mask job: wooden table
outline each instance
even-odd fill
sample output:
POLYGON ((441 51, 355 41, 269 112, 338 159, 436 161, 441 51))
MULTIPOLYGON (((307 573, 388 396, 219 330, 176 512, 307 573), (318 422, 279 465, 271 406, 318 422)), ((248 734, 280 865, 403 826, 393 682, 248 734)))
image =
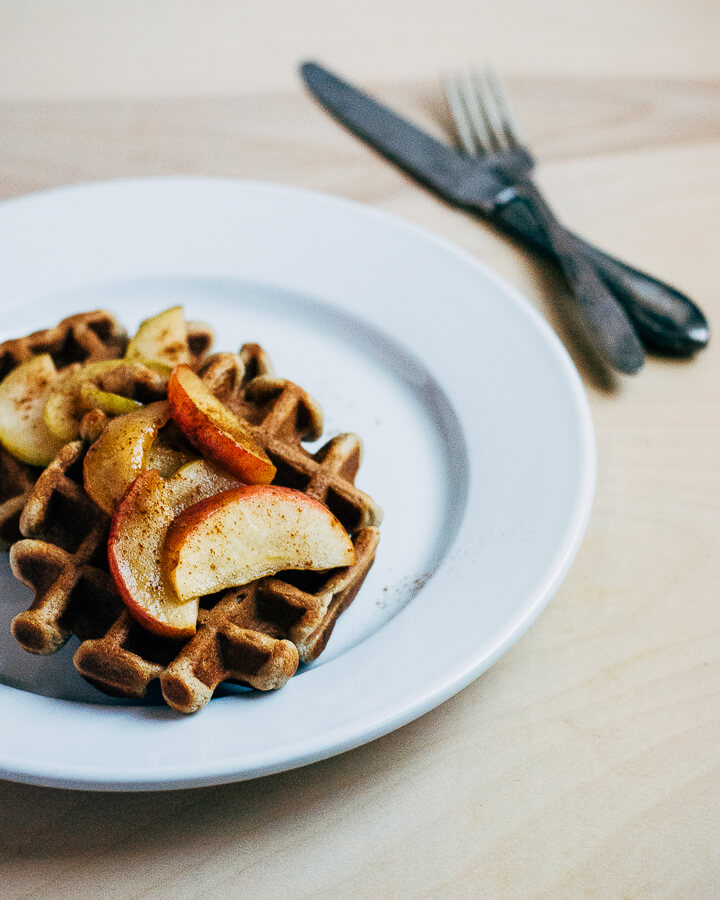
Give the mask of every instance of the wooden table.
POLYGON ((599 470, 596 500, 585 542, 561 590, 530 632, 482 678, 436 710, 381 740, 321 764, 248 783, 182 792, 101 795, 0 783, 0 895, 4 897, 491 897, 717 897, 720 893, 720 611, 718 599, 720 512, 720 362, 715 344, 692 361, 650 359, 641 376, 612 385, 597 379, 552 310, 564 293, 558 275, 489 229, 437 202, 331 122, 300 89, 293 66, 307 54, 324 59, 438 132, 443 129, 437 71, 492 57, 507 79, 517 114, 540 160, 539 179, 565 220, 604 247, 683 288, 720 322, 720 72, 718 4, 696 0, 681 4, 608 0, 600 6, 561 0, 494 4, 463 0, 388 4, 309 0, 305 3, 103 3, 6 0, 0 14, 0 199, 58 184, 119 176, 193 172, 266 179, 335 192, 399 214, 470 250, 512 282, 557 325, 586 382, 597 431, 599 470))

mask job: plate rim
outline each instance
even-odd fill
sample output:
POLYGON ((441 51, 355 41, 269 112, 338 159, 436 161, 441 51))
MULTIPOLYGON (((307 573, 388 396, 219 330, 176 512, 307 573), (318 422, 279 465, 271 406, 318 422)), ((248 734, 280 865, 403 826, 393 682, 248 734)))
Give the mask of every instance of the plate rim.
MULTIPOLYGON (((583 539, 592 508, 597 470, 597 452, 590 409, 584 386, 565 348, 537 309, 515 288, 483 262, 445 238, 399 216, 344 197, 313 190, 270 182, 206 176, 186 176, 168 175, 93 181, 61 186, 9 199, 0 204, 0 220, 7 208, 36 203, 77 192, 144 187, 156 184, 200 187, 204 184, 294 196, 306 201, 344 208, 352 215, 362 215, 435 245, 439 249, 469 265, 513 302, 543 338, 563 372, 573 399, 582 441, 582 478, 560 560, 547 580, 537 591, 535 596, 495 639, 492 649, 480 658, 468 661, 442 683, 425 692, 424 697, 380 721, 367 722, 361 727, 337 729, 334 737, 321 746, 312 738, 296 749, 292 758, 268 760, 265 765, 258 764, 250 771, 238 772, 225 760, 211 772, 206 763, 197 766, 204 771, 188 774, 188 764, 183 765, 183 774, 164 767, 162 773, 129 773, 116 778, 101 768, 95 771, 66 764, 49 766, 10 764, 0 750, 0 777, 22 782, 52 786, 101 790, 154 790, 217 784, 284 771, 341 753, 384 735, 419 717, 461 690, 494 664, 527 630, 550 600, 567 573, 583 539)), ((52 704, 55 709, 85 705, 75 701, 43 697, 0 683, 0 703, 12 692, 31 698, 30 705, 52 704)), ((282 692, 294 693, 296 685, 292 680, 282 692)), ((116 712, 133 707, 100 707, 116 712)), ((213 703, 231 703, 233 698, 224 698, 213 703)))

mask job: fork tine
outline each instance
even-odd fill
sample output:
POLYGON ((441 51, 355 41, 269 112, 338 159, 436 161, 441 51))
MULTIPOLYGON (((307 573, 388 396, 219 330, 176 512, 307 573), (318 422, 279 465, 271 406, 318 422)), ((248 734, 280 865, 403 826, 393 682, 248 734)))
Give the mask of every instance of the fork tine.
POLYGON ((512 113, 504 90, 497 74, 492 67, 488 65, 485 69, 485 79, 488 89, 494 100, 508 145, 512 148, 520 146, 523 142, 514 117, 512 113))
POLYGON ((508 150, 509 144, 500 109, 498 108, 495 96, 487 76, 487 72, 484 70, 479 73, 474 73, 473 82, 478 103, 481 109, 488 128, 493 137, 494 146, 497 151, 508 150))
POLYGON ((458 86, 464 104, 468 114, 479 153, 489 154, 493 152, 496 142, 483 111, 483 107, 479 99, 474 81, 475 77, 471 71, 458 78, 458 86))
POLYGON ((471 156, 477 152, 477 146, 473 131, 472 124, 462 97, 458 82, 455 78, 445 75, 442 79, 443 87, 454 122, 459 141, 464 151, 471 156))
POLYGON ((521 146, 522 142, 499 78, 492 67, 486 67, 481 71, 463 72, 456 76, 442 76, 442 83, 454 122, 460 145, 468 155, 488 155, 521 146))

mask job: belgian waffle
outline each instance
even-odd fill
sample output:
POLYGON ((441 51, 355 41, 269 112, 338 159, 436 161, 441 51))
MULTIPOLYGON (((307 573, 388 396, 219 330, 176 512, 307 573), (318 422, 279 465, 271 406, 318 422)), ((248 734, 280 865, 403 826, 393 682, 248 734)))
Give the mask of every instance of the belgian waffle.
MULTIPOLYGON (((60 369, 72 363, 87 363, 107 359, 118 358, 124 354, 128 341, 127 333, 110 312, 100 310, 73 315, 63 320, 55 327, 35 332, 29 335, 0 343, 0 381, 19 364, 44 353, 50 354, 56 367, 60 369)), ((206 323, 190 322, 188 326, 188 340, 193 366, 199 365, 209 350, 213 338, 212 331, 206 323)))
POLYGON ((13 543, 21 537, 19 529, 19 519, 26 500, 40 470, 20 462, 13 457, 5 448, 0 445, 0 550, 6 550, 13 543))
POLYGON ((8 340, 0 344, 0 380, 21 363, 41 354, 49 353, 58 369, 77 362, 89 362, 120 357, 124 353, 128 338, 127 334, 110 312, 101 310, 69 316, 53 328, 38 331, 24 337, 8 340))
MULTIPOLYGON (((125 351, 129 339, 126 332, 110 312, 98 310, 69 316, 54 327, 0 343, 0 381, 17 366, 36 356, 49 353, 57 369, 76 363, 87 363, 121 357, 125 351)), ((26 499, 41 470, 25 464, 15 459, 0 444, 0 550, 7 550, 11 544, 20 539, 19 519, 26 499)), ((193 368, 197 368, 205 359, 213 340, 212 330, 204 323, 192 322, 188 324, 188 340, 193 368)), ((138 391, 124 392, 131 396, 138 394, 140 399, 152 399, 158 380, 157 376, 146 385, 137 384, 138 391)), ((112 375, 104 386, 105 390, 117 390, 119 386, 112 383, 112 375)))
POLYGON ((362 453, 359 439, 353 435, 336 436, 312 454, 302 446, 302 441, 316 440, 322 433, 322 414, 316 403, 297 385, 273 376, 265 353, 256 345, 245 345, 240 355, 220 354, 208 360, 200 374, 215 394, 249 423, 257 439, 279 469, 274 483, 303 490, 326 503, 350 532, 357 552, 355 565, 325 573, 285 572, 202 600, 196 636, 183 643, 153 636, 137 625, 122 604, 107 568, 106 543, 109 520, 89 499, 82 488, 82 463, 86 445, 81 441, 66 446, 39 479, 28 500, 21 519, 22 540, 11 549, 11 565, 16 576, 36 592, 31 608, 15 617, 12 633, 25 648, 36 653, 54 653, 73 633, 82 640, 73 660, 81 676, 109 694, 141 698, 153 680, 159 679, 165 701, 176 710, 189 713, 204 707, 221 681, 237 682, 262 690, 279 688, 294 674, 299 662, 315 659, 323 649, 341 612, 352 602, 374 559, 381 513, 372 500, 353 486, 362 453))
MULTIPOLYGON (((92 362, 119 357, 123 353, 127 343, 127 334, 111 313, 100 310, 74 315, 65 319, 57 326, 22 337, 0 343, 0 380, 21 363, 41 354, 49 353, 58 369, 79 362, 92 362)), ((20 538, 19 519, 25 500, 41 470, 17 461, 0 445, 0 549, 4 550, 20 538)))

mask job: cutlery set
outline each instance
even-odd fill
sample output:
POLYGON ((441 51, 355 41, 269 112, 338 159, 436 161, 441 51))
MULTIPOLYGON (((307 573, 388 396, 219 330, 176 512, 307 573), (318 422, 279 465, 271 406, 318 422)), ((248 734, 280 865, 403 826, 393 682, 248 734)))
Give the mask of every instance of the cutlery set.
POLYGON ((633 374, 642 368, 646 350, 669 356, 689 356, 706 345, 711 331, 702 312, 689 298, 671 286, 607 254, 570 232, 556 217, 531 177, 535 160, 521 140, 500 83, 492 71, 466 72, 443 80, 461 151, 441 142, 317 63, 305 62, 299 70, 308 88, 322 106, 358 137, 452 205, 476 213, 535 250, 545 253, 557 263, 582 313, 589 336, 606 364, 620 373, 633 374))

